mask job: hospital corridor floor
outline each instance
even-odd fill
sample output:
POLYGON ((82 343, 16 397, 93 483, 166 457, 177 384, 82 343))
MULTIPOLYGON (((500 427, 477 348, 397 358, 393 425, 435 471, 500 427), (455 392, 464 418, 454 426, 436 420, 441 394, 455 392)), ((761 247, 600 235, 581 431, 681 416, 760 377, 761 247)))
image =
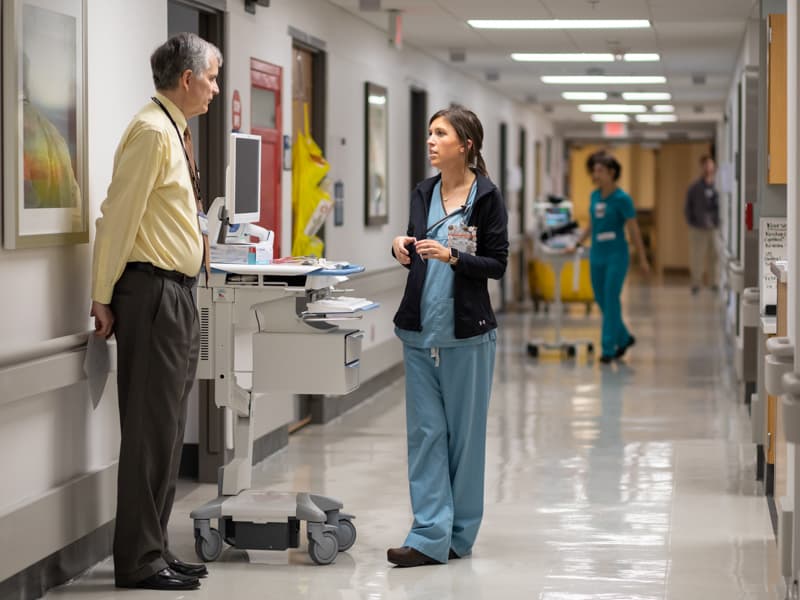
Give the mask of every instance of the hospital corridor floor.
MULTIPOLYGON (((171 593, 114 589, 110 557, 71 583, 48 592, 47 600, 138 598, 321 600, 589 600, 719 600, 783 598, 775 544, 766 497, 755 477, 755 447, 750 441, 750 417, 738 394, 724 332, 722 303, 709 290, 693 298, 686 286, 629 286, 622 299, 626 320, 637 341, 624 362, 607 366, 588 360, 582 348, 573 362, 544 353, 535 361, 524 353, 527 338, 552 335, 550 321, 529 311, 502 315, 488 428, 485 518, 472 556, 441 565, 401 569, 386 562, 386 548, 401 545, 411 523, 406 468, 405 423, 402 380, 394 383, 360 406, 325 426, 308 426, 291 436, 288 447, 255 467, 255 483, 277 490, 312 491, 342 499, 346 511, 356 515, 357 542, 330 566, 314 566, 308 554, 303 530, 300 548, 286 552, 225 550, 197 591, 171 593)), ((173 549, 184 560, 196 560, 189 512, 216 495, 216 485, 182 482, 169 530, 173 549)), ((566 321, 565 336, 599 338, 600 319, 596 308, 588 318, 576 310, 566 321)))

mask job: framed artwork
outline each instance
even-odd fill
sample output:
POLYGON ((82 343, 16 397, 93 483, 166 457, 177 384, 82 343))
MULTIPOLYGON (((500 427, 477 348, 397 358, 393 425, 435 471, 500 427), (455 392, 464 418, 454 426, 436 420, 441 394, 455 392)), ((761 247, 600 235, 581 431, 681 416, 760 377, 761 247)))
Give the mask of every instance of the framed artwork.
POLYGON ((86 93, 85 0, 2 0, 3 92, 3 246, 8 249, 88 243, 86 93))
POLYGON ((386 88, 366 81, 365 86, 365 222, 366 226, 388 224, 388 92, 386 88))

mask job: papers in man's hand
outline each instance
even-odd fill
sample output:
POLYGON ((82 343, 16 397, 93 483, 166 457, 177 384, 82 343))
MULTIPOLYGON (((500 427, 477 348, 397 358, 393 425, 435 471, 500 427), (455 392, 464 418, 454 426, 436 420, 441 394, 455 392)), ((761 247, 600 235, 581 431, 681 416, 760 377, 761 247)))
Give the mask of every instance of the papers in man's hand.
POLYGON ((307 304, 307 311, 311 313, 329 314, 334 313, 350 313, 358 311, 368 310, 377 306, 373 301, 364 298, 342 297, 333 297, 319 300, 307 304))
POLYGON ((102 396, 107 381, 110 368, 110 351, 108 347, 107 340, 103 337, 96 336, 93 332, 88 335, 86 354, 84 364, 84 371, 87 376, 90 397, 94 408, 96 409, 102 396))

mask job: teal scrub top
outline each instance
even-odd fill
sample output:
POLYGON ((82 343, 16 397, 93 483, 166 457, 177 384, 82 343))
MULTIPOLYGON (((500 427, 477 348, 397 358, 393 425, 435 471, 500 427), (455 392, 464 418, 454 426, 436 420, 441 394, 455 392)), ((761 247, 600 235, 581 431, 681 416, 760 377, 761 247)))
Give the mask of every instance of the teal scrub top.
MULTIPOLYGON (((449 263, 433 259, 427 261, 427 270, 421 298, 422 331, 413 331, 395 328, 396 335, 406 344, 419 348, 434 348, 451 347, 476 344, 495 338, 495 331, 464 339, 455 338, 453 286, 455 274, 449 263)), ((427 224, 429 228, 441 220, 443 220, 427 233, 427 238, 436 240, 444 246, 448 247, 448 225, 458 226, 462 221, 468 221, 476 195, 477 187, 474 183, 467 198, 465 211, 453 211, 446 220, 441 195, 441 181, 434 186, 427 224)))
POLYGON ((631 197, 620 188, 616 188, 611 194, 603 198, 599 189, 593 191, 591 196, 590 209, 592 234, 591 261, 597 263, 605 263, 621 256, 628 256, 628 245, 625 235, 625 222, 637 215, 631 197))

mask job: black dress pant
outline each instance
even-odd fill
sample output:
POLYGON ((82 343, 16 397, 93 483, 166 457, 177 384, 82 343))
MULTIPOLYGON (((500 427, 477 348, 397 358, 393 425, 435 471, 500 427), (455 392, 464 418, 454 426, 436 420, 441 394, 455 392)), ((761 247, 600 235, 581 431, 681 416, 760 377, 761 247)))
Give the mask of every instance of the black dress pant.
POLYGON ((127 269, 115 286, 111 306, 115 319, 114 326, 118 357, 118 393, 121 433, 117 494, 117 508, 113 551, 116 584, 123 585, 135 583, 163 569, 171 556, 168 548, 167 527, 173 503, 181 455, 186 417, 187 399, 195 378, 199 345, 199 330, 196 306, 190 286, 157 273, 127 269))

